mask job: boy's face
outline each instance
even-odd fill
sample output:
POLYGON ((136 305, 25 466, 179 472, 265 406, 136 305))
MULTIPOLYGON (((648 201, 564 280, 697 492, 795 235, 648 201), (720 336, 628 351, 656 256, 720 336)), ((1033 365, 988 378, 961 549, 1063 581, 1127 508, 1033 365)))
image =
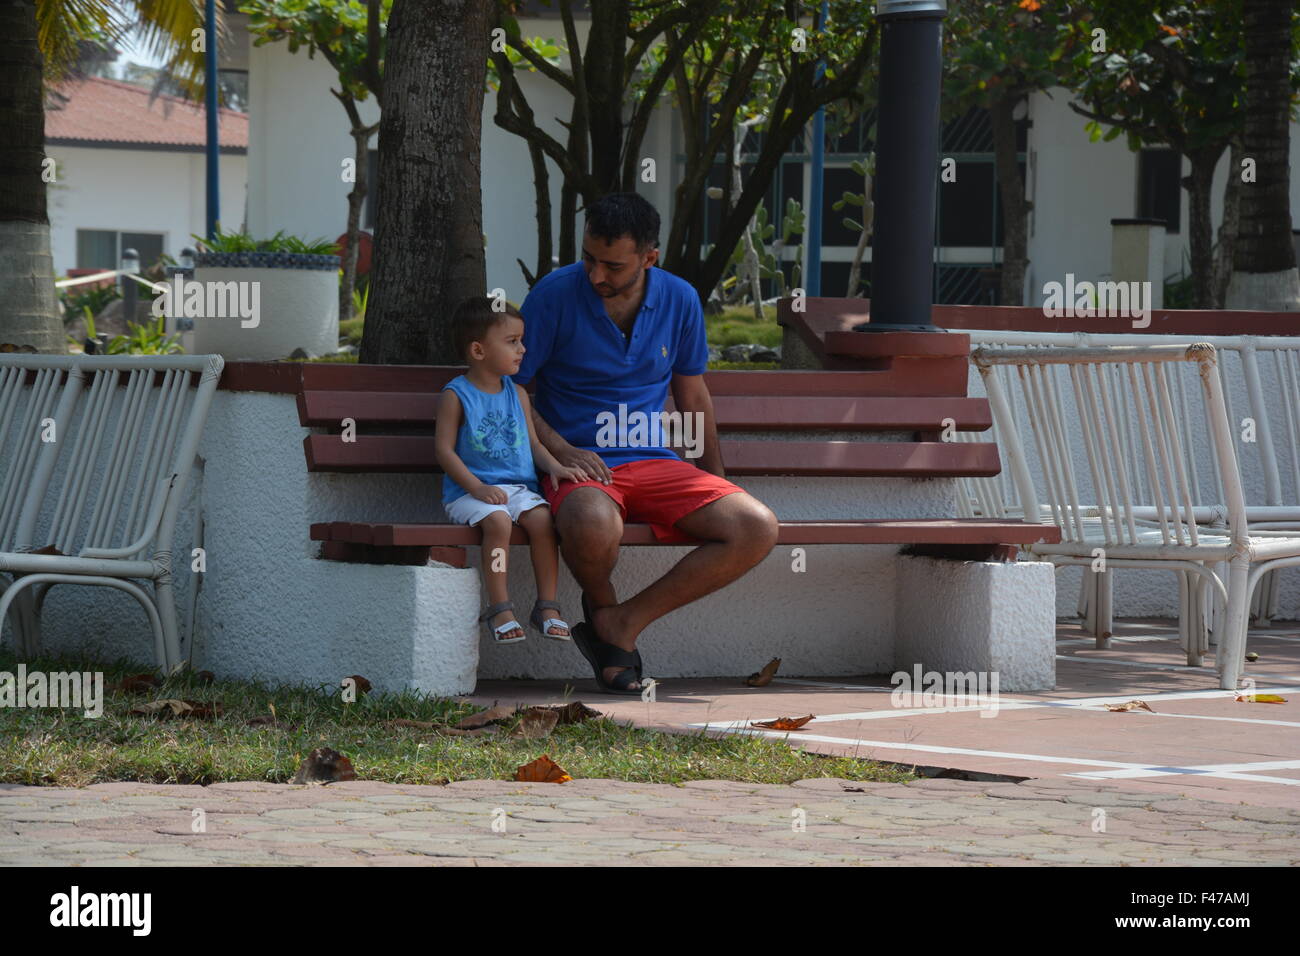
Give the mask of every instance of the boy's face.
POLYGON ((469 356, 474 360, 483 362, 488 370, 495 374, 504 375, 512 375, 518 371, 525 351, 522 340, 525 325, 519 317, 507 315, 502 321, 493 324, 488 330, 483 340, 472 343, 469 356))

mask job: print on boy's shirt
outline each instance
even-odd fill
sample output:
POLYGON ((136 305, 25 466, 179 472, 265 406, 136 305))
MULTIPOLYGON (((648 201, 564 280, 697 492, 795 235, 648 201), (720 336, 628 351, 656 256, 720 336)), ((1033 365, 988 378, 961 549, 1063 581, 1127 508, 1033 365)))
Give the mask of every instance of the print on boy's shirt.
POLYGON ((524 443, 524 437, 514 417, 501 411, 492 410, 485 413, 479 423, 479 427, 470 437, 471 447, 490 459, 499 460, 511 457, 524 443))

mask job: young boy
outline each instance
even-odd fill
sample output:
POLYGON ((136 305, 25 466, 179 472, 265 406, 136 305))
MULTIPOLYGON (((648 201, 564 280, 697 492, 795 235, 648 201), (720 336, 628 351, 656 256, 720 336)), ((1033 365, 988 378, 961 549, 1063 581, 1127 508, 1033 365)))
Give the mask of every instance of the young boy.
POLYGON ((513 522, 517 522, 529 535, 538 599, 528 619, 542 636, 558 640, 571 640, 569 626, 559 618, 557 597, 558 545, 548 504, 538 493, 537 466, 550 475, 554 487, 562 480, 591 480, 583 470, 562 467, 535 437, 528 394, 509 377, 518 371, 524 352, 522 315, 510 305, 498 313, 487 298, 471 297, 460 304, 452 319, 455 346, 470 368, 444 386, 436 416, 436 455, 443 472, 443 505, 450 520, 482 528, 481 562, 490 604, 481 616, 496 643, 509 644, 525 640, 525 634, 515 618, 508 595, 506 565, 513 522))

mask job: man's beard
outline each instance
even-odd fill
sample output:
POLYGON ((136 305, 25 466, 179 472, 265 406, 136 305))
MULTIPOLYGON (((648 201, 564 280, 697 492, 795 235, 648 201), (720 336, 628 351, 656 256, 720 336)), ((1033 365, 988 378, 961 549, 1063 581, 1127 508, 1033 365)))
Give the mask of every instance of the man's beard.
POLYGON ((637 274, 627 283, 621 287, 615 287, 608 283, 604 283, 594 286, 595 291, 602 297, 609 298, 617 297, 632 288, 639 282, 644 269, 638 269, 637 274))

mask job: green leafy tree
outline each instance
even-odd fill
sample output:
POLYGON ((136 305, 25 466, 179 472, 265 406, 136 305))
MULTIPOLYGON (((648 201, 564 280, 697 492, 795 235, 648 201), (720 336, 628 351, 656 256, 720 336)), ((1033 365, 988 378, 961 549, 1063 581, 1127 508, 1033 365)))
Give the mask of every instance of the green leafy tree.
POLYGON ((1300 276, 1297 272, 1290 209, 1290 171, 1288 162, 1291 120, 1295 115, 1300 78, 1300 14, 1292 0, 1245 0, 1244 23, 1246 65, 1245 118, 1242 152, 1229 169, 1229 176, 1234 182, 1243 176, 1241 158, 1249 158, 1255 166, 1249 182, 1241 185, 1241 205, 1232 282, 1225 294, 1229 308, 1300 311, 1300 276))
POLYGON ((306 48, 309 59, 319 52, 334 70, 338 86, 329 90, 346 112, 354 147, 353 167, 350 171, 352 186, 348 196, 346 236, 339 293, 339 314, 341 322, 352 318, 358 256, 361 211, 367 194, 369 143, 380 124, 364 124, 357 106, 375 92, 370 85, 372 46, 377 46, 377 57, 382 64, 388 18, 393 0, 378 2, 378 36, 372 45, 367 27, 370 6, 354 0, 247 0, 238 9, 249 16, 249 28, 258 46, 284 41, 292 54, 306 48))
POLYGON ((113 45, 138 25, 148 50, 166 61, 175 78, 195 97, 203 90, 202 5, 186 0, 6 0, 0 7, 0 150, 0 343, 27 344, 43 352, 58 353, 65 349, 50 252, 47 192, 51 167, 44 154, 44 82, 60 79, 77 61, 85 41, 113 45))
POLYGON ((1190 163, 1190 174, 1181 181, 1189 196, 1189 239, 1194 308, 1213 308, 1216 301, 1216 276, 1210 202, 1215 168, 1225 150, 1240 139, 1244 127, 1243 94, 1242 0, 1222 0, 1201 6, 1165 0, 1090 0, 1090 9, 1081 15, 1075 30, 1103 29, 1104 48, 1093 52, 1088 67, 1079 73, 1076 88, 1083 105, 1071 102, 1071 109, 1090 120, 1089 129, 1093 141, 1125 134, 1131 149, 1162 144, 1178 151, 1190 163), (1103 124, 1112 128, 1103 134, 1103 124))
POLYGON ((1028 218, 1033 204, 1025 198, 1025 185, 1018 158, 1015 112, 1035 92, 1069 84, 1072 73, 1087 57, 1082 31, 1067 29, 1075 15, 1071 4, 1054 0, 952 0, 945 33, 944 113, 949 117, 961 115, 974 106, 987 112, 991 126, 1004 236, 1001 275, 1001 302, 1006 305, 1023 305, 1025 277, 1028 267, 1028 218))
MULTIPOLYGON (((573 224, 578 202, 589 203, 610 191, 635 189, 648 170, 642 145, 653 111, 666 97, 677 109, 683 141, 684 165, 676 188, 662 260, 665 267, 691 282, 705 300, 722 279, 788 149, 804 132, 818 107, 860 99, 866 69, 874 54, 878 28, 870 7, 855 0, 834 0, 822 30, 812 17, 819 4, 752 0, 703 0, 688 4, 610 0, 591 5, 591 25, 585 45, 579 43, 570 1, 559 3, 564 37, 544 41, 567 57, 567 67, 558 66, 532 41, 526 40, 506 10, 500 14, 508 46, 534 70, 557 84, 573 98, 565 143, 539 128, 515 77, 517 67, 504 50, 491 53, 498 83, 496 123, 529 142, 536 186, 549 159, 562 174, 558 260, 563 264, 577 259, 573 224), (737 129, 752 128, 757 138, 756 154, 738 191, 728 177, 722 192, 717 242, 705 251, 704 216, 710 171, 734 155, 737 129), (828 64, 823 77, 816 76, 819 56, 828 64)), ((539 247, 549 243, 550 218, 542 218, 539 186, 539 247)), ((656 175, 665 175, 671 158, 657 157, 656 175)), ((539 257, 537 276, 549 270, 550 260, 539 257)))

